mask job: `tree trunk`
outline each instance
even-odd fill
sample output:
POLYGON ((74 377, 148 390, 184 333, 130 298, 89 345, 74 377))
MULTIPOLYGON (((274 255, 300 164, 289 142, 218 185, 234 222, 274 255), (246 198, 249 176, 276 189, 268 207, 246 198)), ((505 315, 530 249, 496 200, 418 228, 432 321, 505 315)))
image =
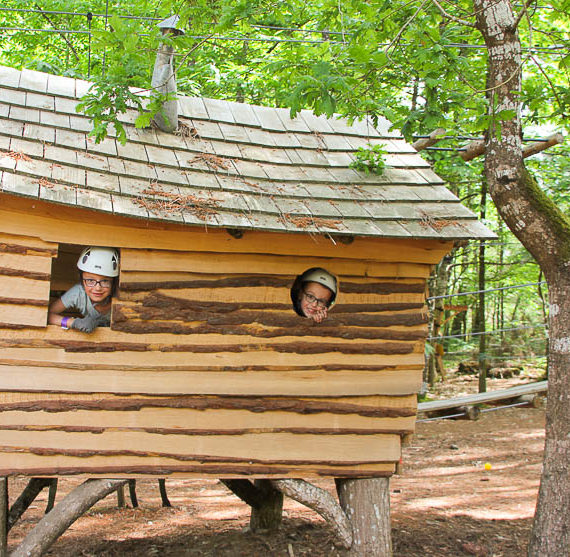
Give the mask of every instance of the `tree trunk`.
POLYGON ((529 545, 528 555, 532 557, 558 557, 569 554, 570 494, 568 467, 570 460, 570 318, 570 265, 560 275, 550 279, 549 299, 550 303, 549 338, 549 368, 546 419, 546 438, 542 474, 535 517, 529 545))
POLYGON ((120 486, 125 484, 127 480, 92 480, 85 482, 76 488, 63 499, 50 513, 46 514, 28 534, 11 555, 11 557, 41 557, 47 550, 66 529, 98 501, 113 492, 120 486))
POLYGON ((546 416, 546 440, 542 475, 536 512, 528 552, 531 557, 560 557, 568 554, 570 513, 570 485, 567 468, 570 457, 570 325, 570 221, 552 200, 547 197, 524 167, 521 141, 520 102, 522 56, 515 18, 510 0, 474 0, 477 26, 484 38, 488 52, 488 89, 491 121, 486 144, 485 173, 490 193, 500 214, 509 227, 538 262, 549 284, 550 306, 549 327, 549 380, 546 416), (493 115, 506 110, 512 110, 516 116, 499 123, 493 115))
POLYGON ((351 525, 345 513, 330 493, 303 480, 295 479, 284 479, 282 480, 272 480, 272 484, 283 493, 293 499, 309 507, 321 515, 333 528, 341 545, 347 549, 351 547, 353 538, 351 525))
MULTIPOLYGON (((436 342, 435 338, 443 334, 442 325, 444 318, 445 308, 445 298, 440 297, 433 300, 433 310, 431 314, 431 330, 432 344, 434 350, 430 356, 430 360, 428 364, 428 382, 431 387, 435 384, 438 374, 442 381, 445 377, 445 370, 443 366, 443 340, 436 342)), ((436 267, 434 278, 430 285, 430 296, 438 297, 446 294, 449 277, 449 271, 452 259, 452 255, 448 253, 436 267)))
MULTIPOLYGON (((480 333, 479 338, 479 353, 478 357, 479 371, 478 392, 482 393, 487 391, 487 364, 486 349, 487 343, 486 334, 486 314, 485 309, 486 297, 485 293, 486 285, 485 247, 485 241, 481 241, 479 246, 478 261, 478 305, 476 331, 480 333)), ((486 216, 487 183, 483 180, 481 192, 481 201, 480 217, 483 222, 486 216)))
POLYGON ((259 489, 262 493, 261 505, 252 508, 250 520, 250 527, 252 531, 265 530, 274 530, 279 528, 282 519, 283 497, 283 493, 274 488, 270 480, 262 479, 255 481, 255 487, 259 489))
POLYGON ((353 534, 353 541, 350 551, 350 555, 361 557, 390 557, 392 553, 390 515, 389 478, 375 478, 371 479, 336 479, 336 484, 341 506, 351 523, 353 534))
POLYGON ((8 531, 7 527, 8 513, 8 477, 0 477, 0 557, 7 557, 7 535, 8 531))

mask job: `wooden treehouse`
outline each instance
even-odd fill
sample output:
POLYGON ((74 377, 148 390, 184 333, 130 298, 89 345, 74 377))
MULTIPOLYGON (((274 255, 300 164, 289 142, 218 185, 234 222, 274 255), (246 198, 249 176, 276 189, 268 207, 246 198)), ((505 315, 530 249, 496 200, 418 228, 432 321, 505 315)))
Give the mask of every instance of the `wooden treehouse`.
POLYGON ((428 165, 387 123, 355 122, 317 117, 305 110, 293 120, 286 110, 201 98, 179 97, 180 123, 177 133, 134 129, 135 112, 123 117, 129 141, 123 146, 112 136, 97 145, 88 135, 93 123, 74 109, 89 83, 29 70, 0 69, 0 476, 26 476, 275 478, 329 476, 340 478, 390 477, 401 457, 401 437, 414 431, 428 322, 425 307, 426 280, 431 270, 458 240, 494 237, 448 189, 428 165), (47 324, 48 303, 78 281, 75 264, 83 246, 112 246, 120 251, 120 290, 113 300, 111 325, 87 334, 47 324), (326 320, 318 324, 294 313, 290 291, 295 277, 310 267, 323 267, 340 278, 337 302, 326 320), (355 150, 369 144, 386 146, 388 167, 381 176, 352 170, 355 150))

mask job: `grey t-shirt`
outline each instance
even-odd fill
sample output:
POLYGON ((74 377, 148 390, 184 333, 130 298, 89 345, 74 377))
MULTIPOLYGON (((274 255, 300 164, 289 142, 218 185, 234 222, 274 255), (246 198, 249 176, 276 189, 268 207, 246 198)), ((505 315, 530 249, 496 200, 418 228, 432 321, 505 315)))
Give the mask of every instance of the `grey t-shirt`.
POLYGON ((96 318, 98 322, 98 326, 110 326, 110 311, 105 314, 102 314, 96 310, 81 284, 76 284, 61 296, 62 304, 68 309, 73 309, 78 311, 83 317, 90 316, 96 318))

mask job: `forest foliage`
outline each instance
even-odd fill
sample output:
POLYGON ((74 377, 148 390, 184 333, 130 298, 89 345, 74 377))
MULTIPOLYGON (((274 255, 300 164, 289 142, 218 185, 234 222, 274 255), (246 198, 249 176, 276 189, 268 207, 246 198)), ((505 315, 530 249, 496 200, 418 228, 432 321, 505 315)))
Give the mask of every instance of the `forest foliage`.
MULTIPOLYGON (((492 331, 487 349, 489 361, 520 357, 543 364, 546 351, 547 292, 539 266, 501 221, 489 199, 482 208, 482 160, 464 162, 458 155, 472 139, 481 137, 493 117, 497 124, 513 115, 490 111, 486 99, 486 50, 477 31, 462 24, 473 13, 471 2, 461 1, 452 3, 374 0, 320 0, 316 2, 257 0, 122 1, 118 0, 37 0, 33 4, 19 0, 4 0, 0 13, 0 64, 93 80, 99 85, 92 99, 85 99, 85 110, 95 117, 95 133, 102 134, 114 117, 113 110, 132 102, 142 104, 126 87, 133 86, 148 92, 156 48, 161 38, 155 23, 177 13, 184 35, 169 39, 175 45, 178 89, 181 93, 289 108, 292 115, 305 108, 329 117, 340 114, 350 119, 385 117, 411 141, 443 126, 447 134, 435 147, 422 152, 459 198, 497 233, 498 239, 485 245, 485 288, 496 289, 486 296, 486 331, 492 331), (502 289, 532 283, 527 287, 502 289)), ((524 50, 522 104, 526 143, 559 130, 566 133, 570 120, 570 0, 520 3, 520 35, 524 50)), ((473 356, 477 351, 476 322, 478 294, 449 298, 441 335, 454 337, 441 340, 448 355, 473 356)), ((525 160, 543 190, 568 216, 570 208, 570 149, 564 143, 525 160)), ((478 291, 479 245, 475 242, 455 249, 450 265, 447 294, 478 291)), ((362 153, 363 165, 369 165, 382 158, 362 153)), ((139 124, 148 124, 152 107, 146 107, 139 124)))

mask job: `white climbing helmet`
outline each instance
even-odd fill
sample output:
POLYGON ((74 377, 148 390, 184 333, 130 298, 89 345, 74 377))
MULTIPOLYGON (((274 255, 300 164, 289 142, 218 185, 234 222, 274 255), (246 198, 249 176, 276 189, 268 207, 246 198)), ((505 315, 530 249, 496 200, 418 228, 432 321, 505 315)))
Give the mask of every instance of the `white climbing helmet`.
POLYGON ((103 247, 87 247, 82 252, 78 260, 77 265, 79 270, 96 274, 109 277, 116 277, 119 273, 119 254, 116 249, 103 247))
POLYGON ((338 288, 338 279, 334 275, 322 268, 317 267, 306 270, 301 276, 301 282, 315 282, 329 289, 333 294, 328 307, 332 307, 334 304, 336 299, 338 288))

